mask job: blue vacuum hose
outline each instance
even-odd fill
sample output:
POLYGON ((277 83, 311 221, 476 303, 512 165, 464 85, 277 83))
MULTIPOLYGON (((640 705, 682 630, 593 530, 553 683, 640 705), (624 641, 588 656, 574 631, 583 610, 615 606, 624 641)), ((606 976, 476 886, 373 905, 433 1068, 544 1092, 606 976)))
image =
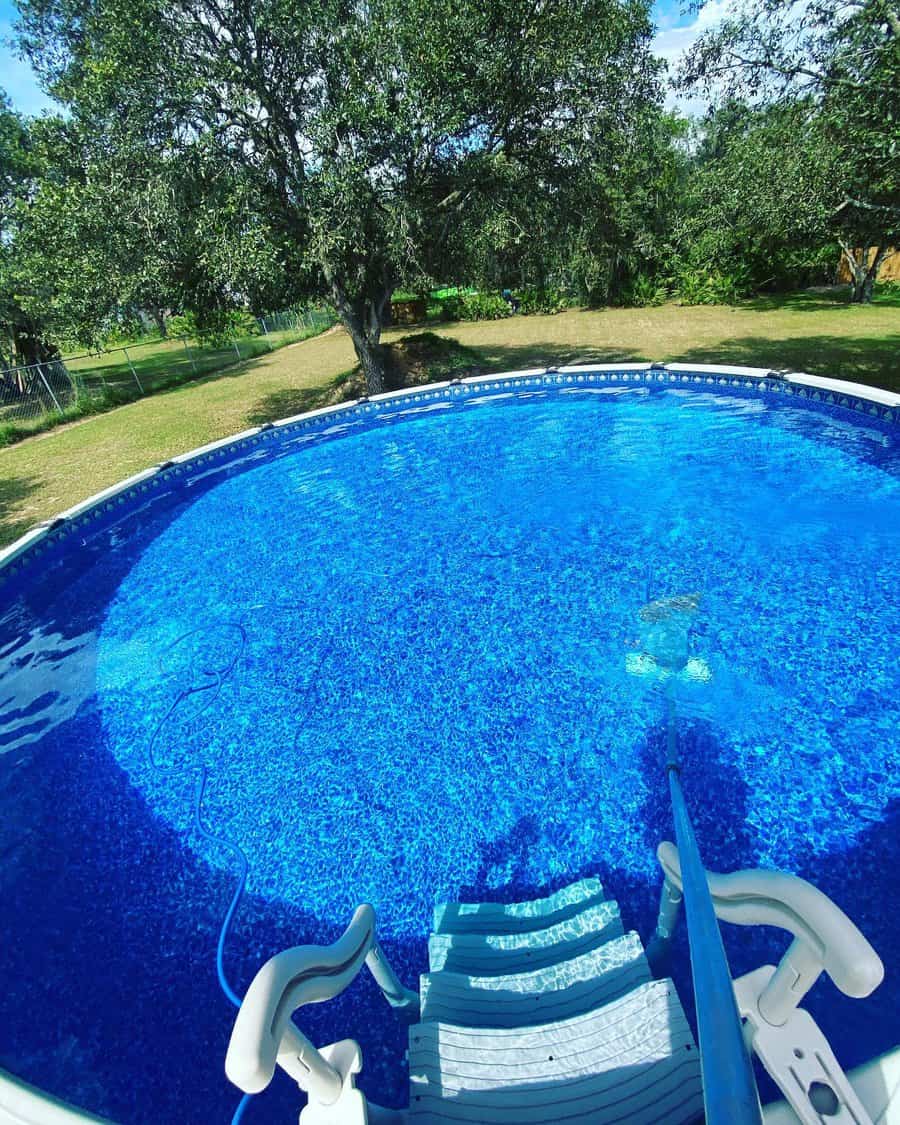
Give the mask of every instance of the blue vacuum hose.
MULTIPOLYGON (((227 979, 224 967, 224 952, 228 934, 245 889, 249 865, 246 854, 238 844, 213 834, 202 824, 201 809, 208 779, 208 771, 206 765, 200 765, 195 791, 193 810, 193 823, 198 833, 206 840, 224 847, 238 859, 240 870, 238 881, 221 926, 216 951, 216 970, 219 984, 225 996, 235 1008, 240 1008, 241 1000, 227 979)), ((148 746, 148 758, 152 768, 159 773, 180 772, 183 767, 178 766, 166 768, 159 765, 154 757, 154 750, 162 730, 184 701, 192 696, 207 693, 198 715, 204 713, 219 695, 223 684, 233 670, 246 641, 246 635, 242 626, 231 626, 239 636, 239 651, 224 667, 201 670, 201 682, 181 689, 173 702, 158 724, 148 746)), ((253 1096, 244 1093, 231 1120, 231 1125, 239 1125, 253 1096)), ((209 630, 201 627, 179 637, 166 651, 170 652, 184 641, 209 630)))

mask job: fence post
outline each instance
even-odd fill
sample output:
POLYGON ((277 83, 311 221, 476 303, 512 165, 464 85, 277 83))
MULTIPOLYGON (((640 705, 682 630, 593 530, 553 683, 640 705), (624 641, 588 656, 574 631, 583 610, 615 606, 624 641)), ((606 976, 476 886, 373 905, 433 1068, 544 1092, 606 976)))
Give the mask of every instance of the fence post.
POLYGON ((38 374, 43 384, 54 404, 61 416, 63 413, 62 409, 43 372, 41 364, 35 364, 38 374))
POLYGON ((197 367, 189 346, 187 337, 183 337, 183 342, 194 373, 198 372, 197 371, 197 367))
POLYGON ((128 352, 127 347, 123 347, 122 349, 124 353, 133 377, 142 395, 144 393, 144 389, 139 379, 128 352))

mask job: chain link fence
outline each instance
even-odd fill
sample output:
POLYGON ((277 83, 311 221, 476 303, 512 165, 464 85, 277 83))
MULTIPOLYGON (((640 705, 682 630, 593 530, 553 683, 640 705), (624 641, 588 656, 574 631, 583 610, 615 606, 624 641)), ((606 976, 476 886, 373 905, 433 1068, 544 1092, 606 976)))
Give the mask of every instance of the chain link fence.
POLYGON ((78 398, 78 387, 62 360, 58 359, 42 363, 0 370, 0 425, 39 421, 49 414, 63 415, 74 406, 78 398))
POLYGON ((290 310, 266 315, 257 318, 257 323, 264 336, 275 334, 302 331, 309 335, 318 333, 325 330, 336 322, 336 317, 331 311, 324 309, 308 309, 299 312, 290 310))
POLYGON ((246 333, 212 344, 203 344, 185 336, 136 342, 97 352, 69 356, 34 365, 0 369, 0 443, 49 426, 65 418, 130 401, 275 350, 280 347, 321 333, 337 321, 331 310, 311 308, 278 312, 254 318, 246 333))

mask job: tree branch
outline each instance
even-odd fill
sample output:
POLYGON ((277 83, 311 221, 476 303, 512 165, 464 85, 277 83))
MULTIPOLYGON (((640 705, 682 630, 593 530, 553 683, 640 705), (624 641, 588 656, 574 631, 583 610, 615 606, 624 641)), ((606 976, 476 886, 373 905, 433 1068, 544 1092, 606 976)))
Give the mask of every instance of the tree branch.
POLYGON ((832 217, 836 217, 841 214, 847 209, 852 207, 871 212, 893 215, 900 215, 900 206, 883 204, 875 204, 849 197, 847 197, 833 212, 832 217))

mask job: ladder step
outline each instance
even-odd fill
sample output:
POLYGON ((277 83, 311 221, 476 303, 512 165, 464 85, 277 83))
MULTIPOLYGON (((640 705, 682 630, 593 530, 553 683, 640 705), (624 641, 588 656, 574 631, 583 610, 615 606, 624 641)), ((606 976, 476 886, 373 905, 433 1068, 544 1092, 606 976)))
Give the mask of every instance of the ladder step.
POLYGON ((420 988, 422 1021, 436 1021, 471 1027, 514 1028, 563 1020, 601 1007, 651 980, 651 974, 638 934, 631 932, 596 949, 548 968, 501 976, 474 976, 445 971, 423 974, 420 988))
POLYGON ((587 907, 578 914, 544 929, 508 934, 432 934, 429 939, 429 964, 432 972, 444 970, 476 976, 491 976, 529 971, 557 964, 590 951, 610 940, 624 935, 617 902, 605 901, 587 907))
POLYGON ((560 1122, 599 1125, 615 1123, 680 1125, 696 1119, 703 1111, 699 1056, 671 980, 649 982, 603 1008, 569 1019, 526 1029, 464 1028, 444 1023, 423 1023, 410 1028, 410 1122, 472 1122, 481 1125, 556 1125, 560 1122))
POLYGON ((436 905, 434 912, 434 932, 439 933, 473 933, 496 934, 521 932, 550 926, 580 913, 586 906, 604 901, 604 891, 599 879, 590 877, 569 885, 544 898, 510 904, 494 903, 447 903, 436 905))

